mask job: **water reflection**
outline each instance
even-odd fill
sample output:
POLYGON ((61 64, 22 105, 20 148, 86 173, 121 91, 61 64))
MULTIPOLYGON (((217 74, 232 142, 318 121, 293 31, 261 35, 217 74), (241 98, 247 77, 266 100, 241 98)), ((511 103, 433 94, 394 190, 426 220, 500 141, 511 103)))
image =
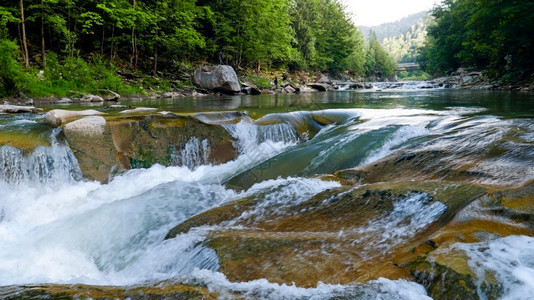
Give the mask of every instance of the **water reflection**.
MULTIPOLYGON (((479 107, 486 108, 486 113, 490 114, 525 117, 534 115, 534 93, 518 93, 494 91, 488 91, 433 89, 435 90, 407 90, 401 91, 395 90, 373 91, 337 91, 318 93, 292 94, 261 95, 253 96, 248 95, 226 96, 217 96, 213 95, 205 96, 158 99, 122 99, 119 104, 138 107, 143 106, 153 107, 178 112, 188 112, 234 110, 248 111, 251 115, 302 110, 318 110, 338 108, 416 108, 421 109, 444 110, 454 107, 479 107)), ((56 105, 49 105, 48 108, 56 108, 61 107, 56 105)), ((68 109, 77 109, 73 106, 64 106, 68 109)))

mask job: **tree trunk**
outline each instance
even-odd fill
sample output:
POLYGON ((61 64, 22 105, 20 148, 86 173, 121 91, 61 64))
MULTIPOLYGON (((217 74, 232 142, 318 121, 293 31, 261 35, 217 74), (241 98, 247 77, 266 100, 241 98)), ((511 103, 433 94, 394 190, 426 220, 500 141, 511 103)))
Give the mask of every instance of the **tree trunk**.
POLYGON ((27 45, 26 36, 25 26, 24 19, 24 9, 23 0, 20 0, 21 23, 22 31, 22 36, 23 52, 23 56, 25 68, 28 68, 29 66, 29 57, 27 45))
POLYGON ((105 24, 103 24, 102 27, 102 34, 100 54, 103 55, 104 53, 104 49, 105 33, 105 24))
MULTIPOLYGON (((132 53, 130 59, 130 65, 132 69, 136 70, 137 68, 137 50, 135 32, 135 24, 134 27, 132 29, 132 35, 131 39, 132 45, 132 53)), ((133 0, 132 3, 133 8, 135 11, 136 4, 136 0, 133 0)))
POLYGON ((115 24, 113 24, 112 29, 110 50, 110 64, 114 63, 113 62, 113 58, 114 52, 113 54, 114 40, 114 36, 115 24))
POLYGON ((158 59, 157 42, 159 32, 157 28, 155 33, 154 48, 154 58, 153 75, 156 76, 157 74, 157 69, 158 59))
POLYGON ((43 68, 46 68, 45 43, 45 39, 44 20, 44 0, 41 0, 41 44, 41 54, 42 64, 43 68))

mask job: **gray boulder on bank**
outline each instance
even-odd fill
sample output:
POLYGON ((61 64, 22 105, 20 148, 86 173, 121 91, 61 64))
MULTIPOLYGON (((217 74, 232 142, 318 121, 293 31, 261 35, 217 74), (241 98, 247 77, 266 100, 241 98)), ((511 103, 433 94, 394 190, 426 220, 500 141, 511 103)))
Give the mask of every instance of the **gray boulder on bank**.
POLYGON ((223 65, 217 66, 207 66, 196 69, 194 73, 193 80, 193 84, 199 88, 211 90, 221 92, 227 94, 235 94, 241 92, 241 86, 238 79, 237 75, 234 70, 231 66, 223 65))

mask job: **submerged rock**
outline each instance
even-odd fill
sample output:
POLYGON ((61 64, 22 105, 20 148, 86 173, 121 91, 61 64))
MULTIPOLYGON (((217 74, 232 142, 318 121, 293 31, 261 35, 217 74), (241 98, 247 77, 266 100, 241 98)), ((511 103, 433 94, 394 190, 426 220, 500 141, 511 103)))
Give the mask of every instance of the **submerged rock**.
POLYGON ((170 231, 167 238, 171 238, 198 226, 230 223, 233 227, 218 226, 216 231, 212 232, 204 244, 217 252, 222 271, 231 281, 246 281, 265 278, 272 282, 291 284, 307 287, 315 286, 319 281, 326 283, 345 284, 356 281, 363 282, 381 277, 412 279, 409 270, 401 268, 397 262, 415 259, 410 249, 426 240, 438 228, 448 223, 464 205, 483 196, 486 191, 482 188, 472 185, 433 183, 380 184, 356 188, 348 186, 327 190, 295 205, 277 204, 266 207, 262 204, 265 194, 245 198, 200 214, 179 225, 170 231))

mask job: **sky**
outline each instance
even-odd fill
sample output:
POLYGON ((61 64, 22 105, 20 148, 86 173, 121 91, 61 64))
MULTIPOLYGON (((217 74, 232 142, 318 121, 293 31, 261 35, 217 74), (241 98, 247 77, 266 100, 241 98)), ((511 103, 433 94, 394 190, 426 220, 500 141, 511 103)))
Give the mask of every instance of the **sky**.
POLYGON ((411 14, 425 10, 429 10, 437 3, 442 3, 438 0, 344 0, 344 2, 347 6, 347 10, 353 14, 353 18, 355 25, 372 26, 379 25, 383 23, 396 21, 411 14))

